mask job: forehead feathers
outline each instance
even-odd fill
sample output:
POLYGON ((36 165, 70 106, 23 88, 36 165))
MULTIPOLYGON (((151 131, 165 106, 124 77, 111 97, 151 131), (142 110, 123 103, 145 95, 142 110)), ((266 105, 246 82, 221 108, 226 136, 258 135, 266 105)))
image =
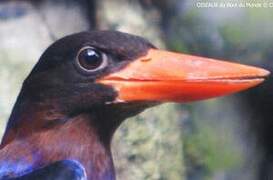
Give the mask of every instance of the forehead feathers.
POLYGON ((138 36, 128 34, 115 31, 92 31, 90 32, 83 32, 67 36, 57 41, 50 46, 43 54, 33 70, 32 73, 44 71, 49 68, 53 68, 67 61, 70 61, 76 57, 77 53, 82 47, 87 46, 91 46, 100 50, 104 52, 108 55, 116 56, 114 58, 121 61, 124 60, 131 60, 140 56, 145 55, 149 48, 154 48, 154 46, 146 40, 138 36))

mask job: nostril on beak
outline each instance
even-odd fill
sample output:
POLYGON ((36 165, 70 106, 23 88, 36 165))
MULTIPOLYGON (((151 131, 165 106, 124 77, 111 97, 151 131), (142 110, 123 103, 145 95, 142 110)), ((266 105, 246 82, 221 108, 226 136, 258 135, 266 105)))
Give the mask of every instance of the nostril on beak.
POLYGON ((152 60, 152 58, 145 58, 140 60, 142 62, 147 62, 152 60))

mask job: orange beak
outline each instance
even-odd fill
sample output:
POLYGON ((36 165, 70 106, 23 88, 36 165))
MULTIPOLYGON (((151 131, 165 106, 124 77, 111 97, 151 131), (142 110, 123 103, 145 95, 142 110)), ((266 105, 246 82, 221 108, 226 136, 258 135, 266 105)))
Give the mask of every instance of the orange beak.
POLYGON ((117 101, 127 102, 136 101, 147 101, 170 102, 187 102, 206 99, 229 94, 244 90, 257 85, 264 81, 264 78, 269 75, 269 72, 263 69, 250 66, 243 65, 201 57, 176 53, 154 49, 150 49, 146 55, 135 60, 119 71, 112 73, 96 81, 99 83, 112 86, 118 93, 117 101))

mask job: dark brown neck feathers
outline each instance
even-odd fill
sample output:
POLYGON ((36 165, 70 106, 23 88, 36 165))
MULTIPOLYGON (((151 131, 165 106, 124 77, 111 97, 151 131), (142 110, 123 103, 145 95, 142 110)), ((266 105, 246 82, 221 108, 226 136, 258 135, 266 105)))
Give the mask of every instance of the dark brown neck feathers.
POLYGON ((33 167, 39 168, 60 160, 75 160, 82 164, 86 171, 88 179, 94 179, 98 180, 113 179, 115 175, 111 153, 110 146, 111 137, 107 138, 104 136, 100 135, 99 128, 95 122, 99 121, 96 116, 89 113, 84 113, 71 117, 67 117, 55 110, 54 110, 53 106, 26 103, 19 108, 16 113, 11 116, 13 122, 8 128, 1 145, 0 157, 0 161, 8 157, 10 161, 17 162, 24 161, 28 163, 33 167))

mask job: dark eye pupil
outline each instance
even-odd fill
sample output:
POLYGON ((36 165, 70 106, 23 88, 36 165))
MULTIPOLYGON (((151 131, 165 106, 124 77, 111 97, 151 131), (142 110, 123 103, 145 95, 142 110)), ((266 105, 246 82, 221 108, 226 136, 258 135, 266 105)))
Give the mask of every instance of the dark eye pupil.
POLYGON ((78 57, 80 65, 84 68, 88 70, 94 70, 99 67, 102 63, 103 60, 102 55, 99 51, 96 50, 91 48, 88 48, 81 51, 78 57))

